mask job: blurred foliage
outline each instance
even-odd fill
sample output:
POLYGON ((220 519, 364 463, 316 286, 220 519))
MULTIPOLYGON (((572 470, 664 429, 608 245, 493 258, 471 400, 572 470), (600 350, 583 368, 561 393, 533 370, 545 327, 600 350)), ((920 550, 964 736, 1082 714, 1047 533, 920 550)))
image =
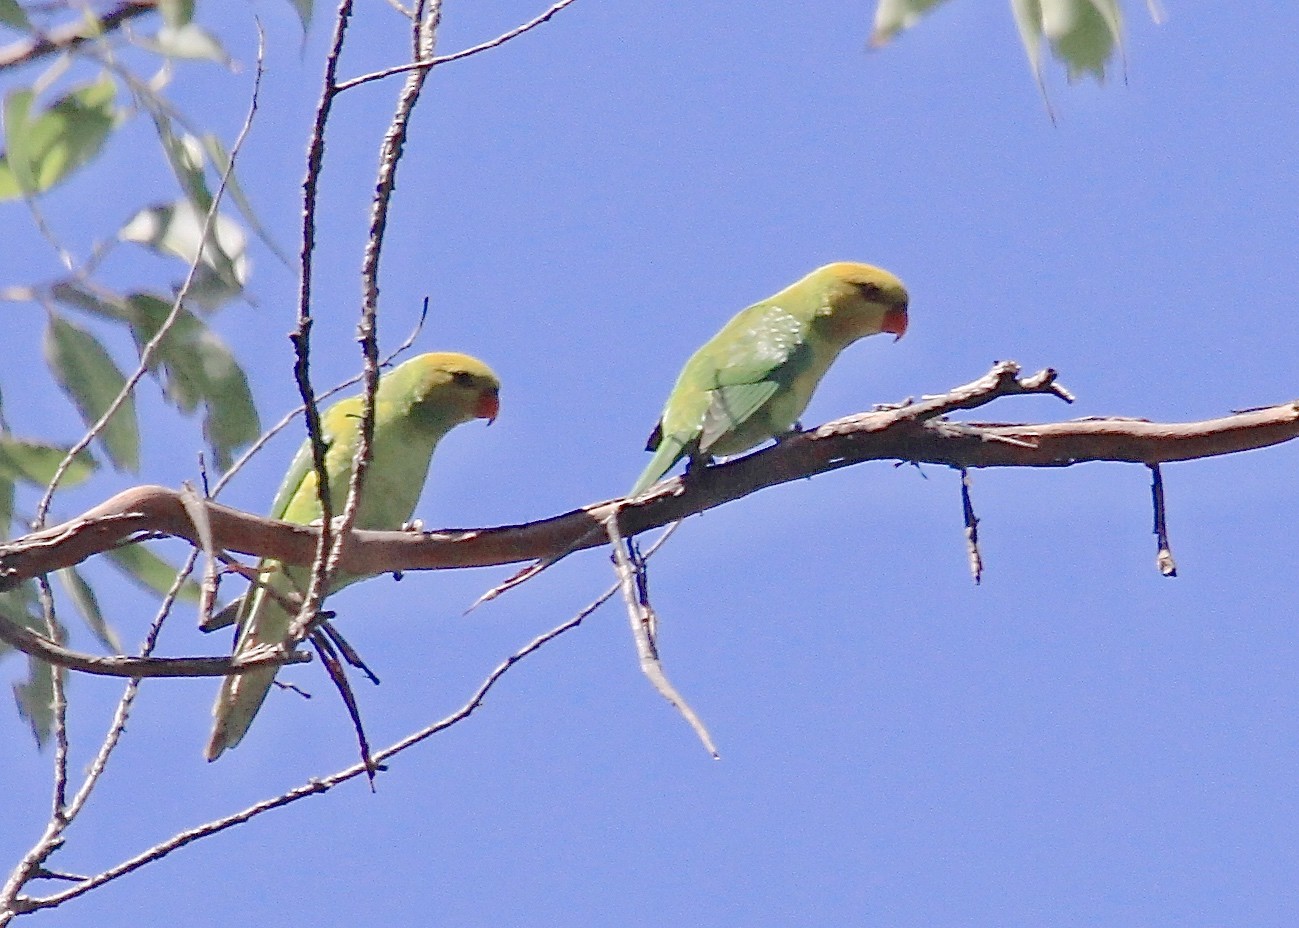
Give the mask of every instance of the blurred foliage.
MULTIPOLYGON (((137 417, 134 379, 141 366, 165 402, 185 416, 198 416, 210 460, 222 471, 262 430, 247 379, 234 354, 207 323, 212 315, 235 300, 247 300, 249 234, 260 238, 280 257, 233 177, 228 146, 175 108, 165 93, 185 61, 236 70, 220 39, 195 21, 197 0, 126 0, 110 5, 72 1, 36 3, 0 0, 3 148, 0 152, 0 203, 9 236, 16 235, 25 209, 34 235, 47 239, 63 271, 54 281, 1 280, 0 300, 33 308, 45 315, 44 362, 49 376, 88 428, 99 426, 91 444, 72 455, 67 444, 36 435, 13 435, 0 407, 0 541, 26 529, 34 513, 23 512, 23 499, 90 480, 102 463, 132 474, 139 469, 141 443, 151 438, 137 417), (92 230, 96 243, 80 256, 62 243, 41 209, 42 197, 79 175, 86 190, 117 182, 102 153, 111 150, 117 132, 144 119, 159 143, 152 160, 147 151, 132 152, 133 165, 156 196, 172 177, 175 195, 169 200, 142 203, 122 227, 92 230), (115 249, 145 251, 165 257, 165 263, 133 262, 134 273, 162 274, 124 288, 108 285, 100 269, 115 249), (214 208, 222 185, 231 210, 214 208)), ((88 577, 77 569, 57 572, 60 601, 71 606, 103 650, 119 654, 123 648, 88 577)), ((52 667, 30 657, 28 678, 13 687, 18 709, 40 744, 48 741, 52 719, 52 667)), ((112 551, 106 560, 141 587, 163 595, 174 583, 175 568, 139 544, 112 551)), ((0 613, 40 633, 66 634, 56 618, 47 618, 34 582, 0 594, 0 613)), ((11 366, 4 372, 25 388, 37 379, 34 370, 11 366)), ((306 29, 313 9, 309 0, 290 0, 306 29)), ((182 588, 182 598, 197 600, 197 586, 190 581, 182 588)))
MULTIPOLYGON (((1043 53, 1044 44, 1064 67, 1070 83, 1084 76, 1091 76, 1098 81, 1104 81, 1106 68, 1117 55, 1122 58, 1122 14, 1118 0, 1010 0, 1011 9, 1034 77, 1046 99, 1043 53)), ((876 47, 884 45, 901 32, 914 26, 927 14, 945 0, 878 0, 870 43, 876 47)), ((1157 0, 1146 0, 1149 13, 1156 22, 1162 22, 1164 17, 1157 0)))

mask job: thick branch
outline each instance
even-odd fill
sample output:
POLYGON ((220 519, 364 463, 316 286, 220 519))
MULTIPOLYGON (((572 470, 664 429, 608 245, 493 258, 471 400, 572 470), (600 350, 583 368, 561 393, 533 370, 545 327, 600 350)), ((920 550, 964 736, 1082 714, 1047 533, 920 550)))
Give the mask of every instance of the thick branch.
MULTIPOLYGON (((400 570, 465 568, 519 562, 605 543, 604 521, 618 503, 622 532, 633 535, 736 500, 761 489, 869 460, 895 460, 958 467, 1061 467, 1095 461, 1153 464, 1195 459, 1267 447, 1299 437, 1299 401, 1192 423, 1161 423, 1119 418, 1095 418, 1039 424, 965 424, 941 418, 954 410, 975 408, 1005 395, 1058 392, 1048 371, 1022 380, 1011 362, 1002 362, 985 377, 943 395, 898 407, 850 416, 791 437, 770 448, 669 481, 634 502, 603 501, 548 519, 519 525, 426 532, 351 531, 338 568, 361 576, 400 570)), ((198 541, 178 490, 143 485, 123 492, 75 519, 0 546, 0 590, 44 573, 69 566, 123 543, 161 534, 198 541)), ((319 529, 276 522, 207 501, 210 527, 216 548, 303 565, 312 564, 319 529)))

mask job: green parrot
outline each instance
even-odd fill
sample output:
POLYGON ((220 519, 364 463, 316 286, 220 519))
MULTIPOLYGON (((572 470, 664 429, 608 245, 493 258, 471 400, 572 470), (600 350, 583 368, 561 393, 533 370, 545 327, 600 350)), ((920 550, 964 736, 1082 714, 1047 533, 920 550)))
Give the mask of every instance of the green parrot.
MULTIPOLYGON (((499 380, 482 361, 459 353, 427 353, 409 360, 382 376, 377 390, 372 464, 366 477, 354 525, 359 529, 399 529, 410 520, 422 489, 436 444, 454 427, 477 418, 495 419, 499 409, 499 380)), ((282 601, 302 598, 310 581, 310 569, 266 559, 259 564, 260 582, 282 595, 280 600, 260 586, 251 590, 231 607, 239 627, 234 653, 240 655, 261 644, 284 642, 295 614, 282 601)), ((225 677, 213 710, 214 724, 205 755, 210 762, 241 742, 273 682, 275 667, 225 677)), ((321 423, 328 449, 325 458, 334 515, 342 514, 359 436, 362 396, 340 400, 323 413, 321 423)), ((309 441, 298 451, 271 507, 271 518, 307 525, 322 518, 309 441)), ((330 593, 363 577, 339 574, 332 579, 330 593)), ((223 625, 219 618, 206 628, 223 625)))
POLYGON ((887 331, 900 339, 908 327, 908 293, 900 280, 887 271, 866 264, 841 261, 823 266, 780 292, 741 311, 686 361, 646 447, 655 454, 627 495, 634 498, 656 482, 683 457, 706 462, 711 456, 737 454, 790 431, 806 408, 818 383, 841 351, 859 338, 887 331))

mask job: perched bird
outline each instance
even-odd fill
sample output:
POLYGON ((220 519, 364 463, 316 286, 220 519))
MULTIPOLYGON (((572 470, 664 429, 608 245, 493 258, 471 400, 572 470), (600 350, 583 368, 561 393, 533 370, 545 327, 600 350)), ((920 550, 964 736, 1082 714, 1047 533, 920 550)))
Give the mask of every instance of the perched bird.
MULTIPOLYGON (((427 353, 411 359, 382 376, 377 389, 372 463, 363 485, 355 522, 357 529, 399 529, 410 519, 422 490, 435 446, 453 427, 479 417, 494 421, 499 409, 499 380, 483 362, 459 353, 427 353)), ((239 628, 234 653, 239 656, 262 644, 283 643, 297 610, 286 608, 306 594, 311 569, 266 559, 259 564, 260 585, 251 589, 235 607, 239 628)), ((275 667, 226 676, 213 709, 215 722, 205 754, 210 762, 241 741, 273 683, 275 667)), ((342 514, 359 436, 363 397, 355 396, 334 404, 321 416, 322 428, 328 448, 325 459, 333 514, 342 514)), ((272 505, 271 518, 307 525, 322 518, 309 441, 298 451, 272 505)), ((330 592, 363 578, 344 575, 333 577, 330 592)))
POLYGON ((821 267, 782 291, 741 311, 687 361, 647 442, 647 450, 656 452, 627 496, 637 496, 661 478, 680 459, 687 456, 693 461, 742 452, 790 431, 810 401, 812 393, 838 354, 855 340, 885 331, 900 338, 907 329, 908 293, 900 280, 885 270, 865 264, 840 262, 821 267))

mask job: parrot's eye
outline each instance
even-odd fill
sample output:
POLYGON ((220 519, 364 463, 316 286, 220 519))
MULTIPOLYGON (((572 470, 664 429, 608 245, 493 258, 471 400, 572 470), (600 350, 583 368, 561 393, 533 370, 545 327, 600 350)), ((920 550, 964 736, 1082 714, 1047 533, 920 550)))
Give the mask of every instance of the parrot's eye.
POLYGON ((856 286, 863 297, 872 301, 878 301, 881 294, 881 290, 877 285, 870 283, 857 283, 856 286))
POLYGON ((451 376, 454 383, 463 387, 473 386, 473 376, 469 373, 465 371, 454 371, 451 376))

